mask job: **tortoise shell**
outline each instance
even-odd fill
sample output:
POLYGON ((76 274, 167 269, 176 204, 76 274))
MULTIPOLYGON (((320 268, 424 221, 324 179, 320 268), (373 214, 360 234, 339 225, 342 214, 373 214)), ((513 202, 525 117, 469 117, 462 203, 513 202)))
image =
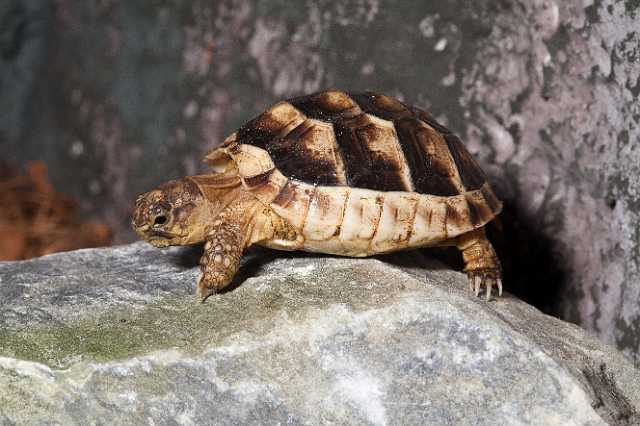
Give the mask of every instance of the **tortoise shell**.
POLYGON ((405 105, 394 98, 374 93, 348 93, 337 91, 327 91, 281 102, 241 127, 234 138, 237 143, 251 145, 267 150, 279 170, 286 176, 314 185, 345 185, 383 191, 413 191, 425 194, 452 196, 480 188, 487 180, 483 172, 467 151, 458 137, 423 110, 405 105))
MULTIPOLYGON (((406 105, 391 97, 374 93, 352 93, 330 90, 280 102, 244 125, 220 146, 207 154, 204 161, 213 166, 219 165, 221 160, 232 158, 245 187, 253 191, 283 217, 303 227, 306 218, 297 220, 297 216, 309 215, 309 205, 322 195, 334 200, 335 211, 343 200, 346 209, 348 195, 344 195, 340 188, 368 190, 365 195, 380 204, 386 193, 395 193, 388 199, 404 198, 388 207, 398 221, 404 211, 415 222, 410 227, 417 229, 420 214, 424 229, 430 228, 431 236, 404 246, 414 246, 436 243, 482 226, 500 212, 501 205, 488 184, 486 176, 468 152, 458 137, 423 110, 406 105), (440 231, 434 230, 436 205, 440 206, 440 231)), ((317 246, 315 250, 354 255, 343 250, 317 246)), ((377 221, 381 220, 385 206, 381 206, 377 221)), ((394 248, 392 243, 387 243, 386 252, 394 248)), ((369 249, 364 255, 379 251, 369 249)), ((340 233, 340 224, 334 232, 340 233)))

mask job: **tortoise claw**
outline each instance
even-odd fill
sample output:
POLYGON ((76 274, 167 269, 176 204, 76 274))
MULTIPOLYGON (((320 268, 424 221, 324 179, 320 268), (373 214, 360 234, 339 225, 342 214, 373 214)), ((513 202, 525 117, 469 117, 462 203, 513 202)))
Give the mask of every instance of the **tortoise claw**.
POLYGON ((494 286, 497 287, 499 297, 502 296, 503 289, 502 282, 499 271, 469 271, 468 274, 470 288, 474 293, 477 298, 480 294, 483 288, 485 289, 485 300, 490 302, 494 286))
POLYGON ((204 304, 207 299, 211 296, 212 296, 218 293, 215 289, 202 289, 204 290, 199 290, 197 293, 197 298, 201 300, 199 301, 204 304))
POLYGON ((204 304, 206 300, 211 296, 217 294, 217 289, 215 288, 206 286, 204 282, 204 275, 199 279, 196 291, 196 297, 201 300, 199 301, 204 304))
POLYGON ((473 278, 474 290, 476 298, 478 296, 479 296, 480 291, 482 282, 482 280, 480 276, 474 276, 473 278))

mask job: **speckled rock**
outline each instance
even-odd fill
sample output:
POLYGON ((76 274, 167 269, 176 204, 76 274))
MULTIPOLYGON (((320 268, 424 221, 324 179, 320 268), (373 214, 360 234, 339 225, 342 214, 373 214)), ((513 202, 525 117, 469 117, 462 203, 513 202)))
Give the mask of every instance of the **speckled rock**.
POLYGON ((565 425, 636 424, 640 421, 640 373, 618 351, 602 344, 577 327, 542 314, 511 296, 488 303, 469 295, 465 276, 412 253, 377 259, 356 259, 285 255, 254 249, 245 260, 233 289, 199 304, 193 294, 198 248, 158 250, 143 243, 107 249, 93 249, 53 255, 29 261, 0 263, 0 423, 7 424, 414 424, 561 424, 565 425))

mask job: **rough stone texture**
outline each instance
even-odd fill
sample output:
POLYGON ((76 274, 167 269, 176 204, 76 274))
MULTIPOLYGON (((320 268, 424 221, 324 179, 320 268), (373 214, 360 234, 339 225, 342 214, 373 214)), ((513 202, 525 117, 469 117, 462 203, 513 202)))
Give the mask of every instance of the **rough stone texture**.
POLYGON ((250 117, 278 99, 328 87, 385 92, 428 109, 465 138, 468 147, 480 159, 506 203, 501 229, 491 232, 504 261, 509 288, 544 310, 578 323, 618 347, 638 363, 640 359, 640 149, 640 65, 639 1, 632 0, 506 0, 429 2, 368 0, 328 1, 153 1, 7 0, 0 9, 1 105, 10 105, 0 119, 0 139, 10 161, 45 158, 58 185, 85 201, 84 210, 105 219, 116 229, 119 242, 132 239, 127 222, 133 197, 162 181, 199 170, 201 154, 250 117))
POLYGON ((199 249, 156 250, 143 242, 114 248, 81 250, 22 262, 0 263, 0 424, 62 424, 459 424, 490 425, 496 424, 631 425, 640 423, 640 373, 617 351, 602 344, 576 326, 545 315, 511 296, 488 303, 470 295, 465 276, 417 255, 406 254, 376 259, 355 259, 285 255, 254 249, 243 263, 235 288, 202 304, 193 297, 199 249), (414 267, 426 263, 428 270, 414 267))

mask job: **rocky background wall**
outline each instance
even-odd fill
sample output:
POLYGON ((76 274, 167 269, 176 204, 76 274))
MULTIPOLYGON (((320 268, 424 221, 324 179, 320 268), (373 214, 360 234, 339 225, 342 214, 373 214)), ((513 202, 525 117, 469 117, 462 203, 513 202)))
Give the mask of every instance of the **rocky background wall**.
POLYGON ((466 140, 467 147, 482 163, 507 207, 498 225, 489 230, 504 259, 509 289, 548 312, 578 323, 640 363, 640 1, 568 0, 401 1, 365 0, 331 1, 284 1, 228 0, 224 1, 6 0, 0 3, 0 138, 2 159, 19 165, 30 159, 44 159, 57 186, 82 200, 85 213, 110 223, 119 242, 132 241, 128 217, 134 196, 170 178, 201 171, 200 156, 242 123, 278 99, 330 87, 384 92, 429 110, 466 140))

